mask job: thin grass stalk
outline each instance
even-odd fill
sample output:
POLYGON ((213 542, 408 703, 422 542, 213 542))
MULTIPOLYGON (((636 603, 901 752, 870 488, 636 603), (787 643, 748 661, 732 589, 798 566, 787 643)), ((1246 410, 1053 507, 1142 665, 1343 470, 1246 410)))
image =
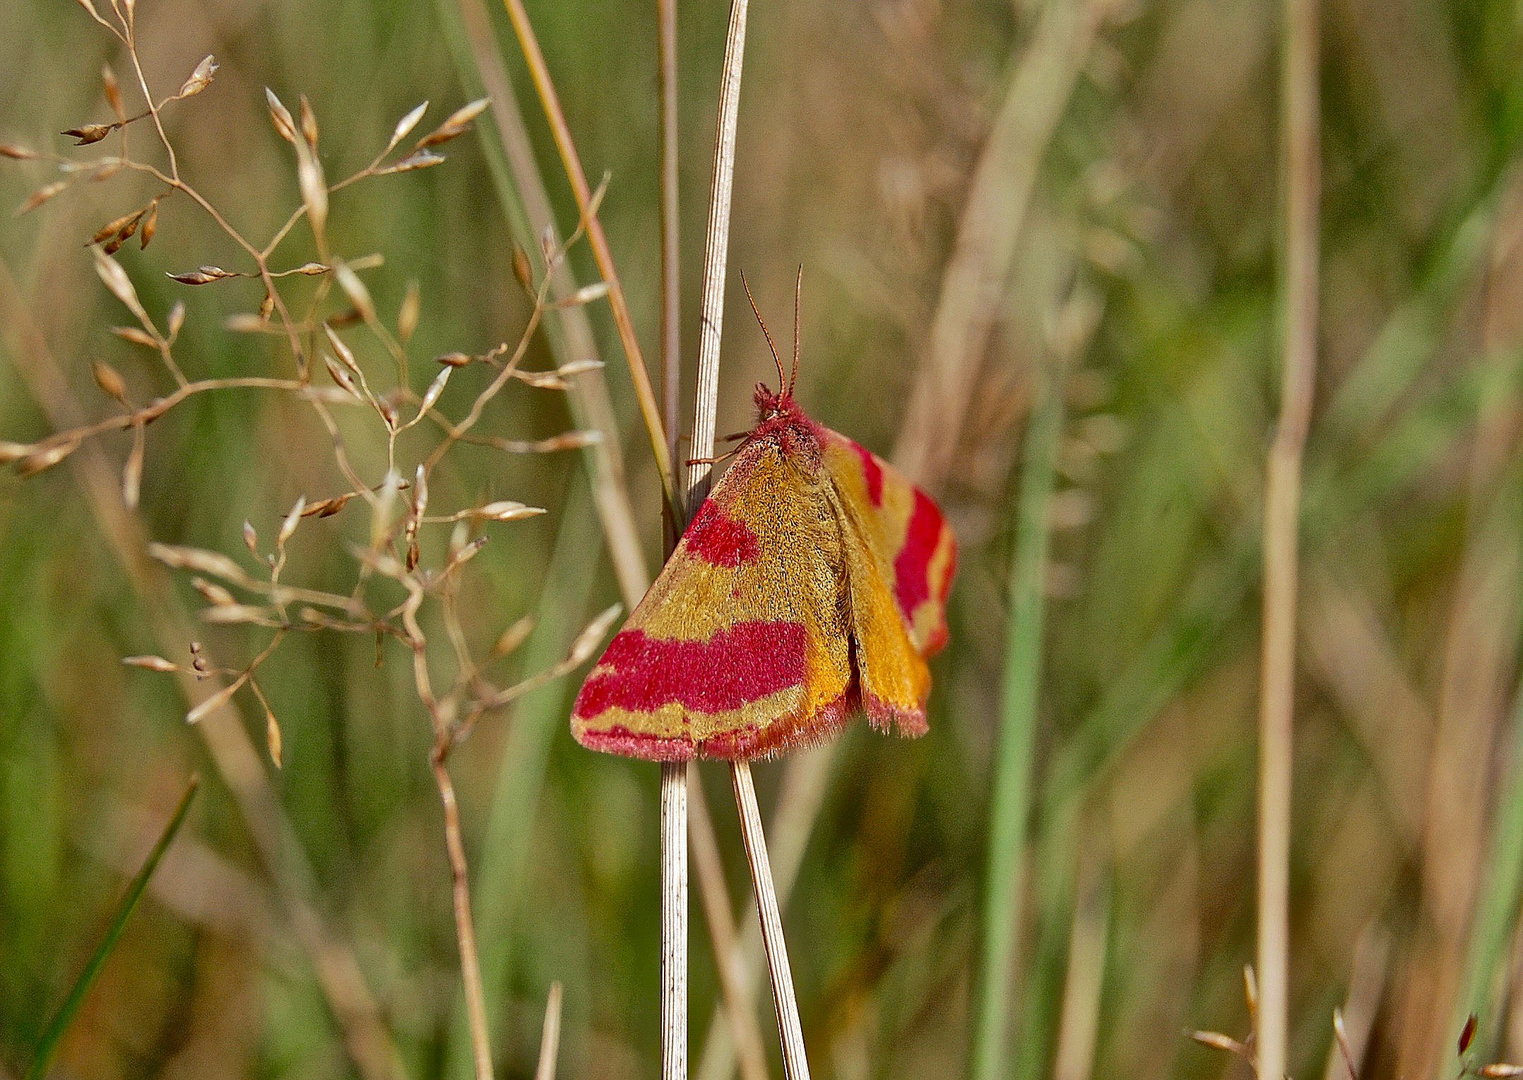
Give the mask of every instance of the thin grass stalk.
POLYGON ((504 0, 508 15, 523 52, 579 208, 587 222, 587 234, 594 258, 609 288, 610 305, 625 354, 666 499, 675 508, 680 506, 673 464, 661 416, 607 239, 598 216, 590 212, 592 193, 541 50, 521 0, 504 0))
MULTIPOLYGON (((686 497, 689 518, 707 494, 711 479, 718 400, 718 381, 738 117, 748 6, 747 0, 733 0, 721 76, 709 218, 704 260, 699 354, 691 462, 687 474, 686 497)), ((808 1077, 801 1030, 781 925, 778 901, 767 858, 765 838, 747 762, 732 765, 732 778, 761 918, 763 944, 768 956, 786 1072, 791 1080, 808 1077)))
POLYGON ((973 1080, 999 1080, 1009 1075, 1008 1029, 1013 997, 1013 968, 1025 894, 1026 835, 1032 797, 1032 772, 1045 612, 1044 581, 1049 547, 1048 509, 1054 484, 1057 451, 1063 423, 1063 394, 1060 368, 1052 363, 1039 388, 1039 403, 1030 420, 1025 437, 1015 543, 1009 586, 1010 619, 1004 666, 1001 717, 994 771, 987 873, 983 899, 982 948, 979 963, 980 991, 972 1057, 973 1080))
MULTIPOLYGON (((687 995, 689 922, 688 865, 690 770, 685 763, 667 762, 661 766, 660 813, 661 885, 661 1021, 662 1075, 665 1080, 686 1080, 688 1073, 687 995)), ((661 262, 660 272, 661 304, 660 338, 665 448, 671 462, 677 461, 678 396, 680 391, 680 301, 678 269, 678 175, 676 55, 676 0, 658 0, 661 185, 660 196, 661 262)), ((662 513, 666 554, 669 558, 679 535, 677 502, 667 498, 662 513)), ((717 906, 728 909, 726 898, 717 906)))
MULTIPOLYGON (((1482 1018, 1478 1036, 1485 1046, 1497 1047, 1498 1033, 1494 1021, 1500 1002, 1496 999, 1497 973, 1507 959, 1511 940, 1517 927, 1520 899, 1523 895, 1523 686, 1515 694, 1508 724, 1511 747, 1510 760, 1496 798, 1494 830, 1476 906, 1475 926, 1470 936, 1465 981, 1452 1016, 1450 1030, 1456 1030, 1472 1012, 1482 1018)), ((1491 1054, 1483 1048, 1481 1052, 1483 1060, 1491 1054)))
POLYGON ((1264 592, 1259 763, 1257 976, 1259 981, 1256 1051, 1259 1076, 1276 1080, 1285 1075, 1288 1022, 1288 922, 1295 644, 1302 459, 1313 398, 1317 344, 1319 155, 1318 47, 1318 0, 1284 0, 1282 82, 1284 249, 1282 388, 1279 420, 1267 465, 1264 518, 1264 592))
POLYGON ((678 459, 680 372, 680 228, 679 205, 679 126, 677 68, 677 17, 676 0, 657 0, 658 23, 659 87, 661 122, 661 321, 660 325, 663 417, 669 454, 674 464, 678 459))
POLYGON ((446 762, 447 743, 439 743, 431 757, 431 766, 440 795, 444 813, 447 853, 451 871, 452 898, 460 952, 462 976, 472 1047, 475 1080, 493 1080, 494 1075, 489 1028, 474 923, 471 910, 468 870, 455 790, 446 762))
POLYGON ((661 1052, 663 1080, 687 1080, 687 991, 689 912, 687 838, 688 791, 686 763, 663 762, 661 768, 660 809, 661 911, 661 1052))
MULTIPOLYGON (((724 872, 706 801, 699 796, 690 800, 689 823, 694 858, 700 883, 700 895, 710 931, 717 971, 726 1006, 725 1016, 715 1015, 715 1025, 728 1018, 728 1026, 722 1028, 731 1034, 743 1080, 767 1080, 765 1051, 752 1006, 752 999, 733 914, 728 904, 724 884, 724 872)), ((697 764, 691 761, 688 765, 689 791, 695 796, 702 791, 697 764)))
POLYGON ((787 1080, 808 1080, 809 1072, 789 961, 787 955, 780 915, 749 763, 741 760, 732 766, 732 780, 741 821, 743 840, 757 897, 762 937, 767 957, 778 1021, 784 1070, 787 1080))
POLYGON ((27 1080, 43 1080, 63 1038, 125 929, 126 924, 147 886, 150 879, 184 822, 192 800, 200 785, 199 777, 193 776, 170 818, 140 869, 119 901, 104 936, 46 1029, 36 1051, 32 1066, 26 1074, 27 1080))
MULTIPOLYGON (((794 753, 785 763, 769 831, 771 837, 769 856, 779 908, 786 909, 814 825, 824 801, 840 743, 829 743, 813 749, 794 753)), ((731 956, 745 1000, 752 1001, 763 973, 764 957, 755 895, 749 897, 736 923, 743 928, 731 956)), ((728 1080, 735 1073, 739 1050, 731 1035, 733 1028, 716 1015, 711 1023, 697 1074, 699 1080, 728 1080)))
POLYGON ((534 1080, 553 1080, 556 1074, 559 1044, 563 992, 561 983, 555 982, 550 986, 543 1023, 540 1050, 534 1080))

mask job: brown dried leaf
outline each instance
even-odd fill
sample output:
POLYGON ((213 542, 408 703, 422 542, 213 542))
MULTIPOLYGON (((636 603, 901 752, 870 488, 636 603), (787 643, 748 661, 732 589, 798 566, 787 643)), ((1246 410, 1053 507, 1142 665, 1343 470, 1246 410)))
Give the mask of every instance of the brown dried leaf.
POLYGON ((297 144, 297 171, 300 191, 307 210, 310 224, 315 235, 321 237, 325 230, 328 211, 328 192, 321 164, 314 151, 306 142, 297 144))
POLYGON ((146 217, 143 223, 140 239, 140 250, 145 249, 156 234, 158 218, 158 207, 159 199, 155 198, 148 206, 146 217))
POLYGON ((387 167, 377 170, 377 175, 384 175, 400 173, 429 167, 443 163, 446 158, 427 149, 417 151, 387 167))
POLYGON ((513 246, 512 259, 512 268, 515 278, 521 287, 533 300, 536 296, 536 291, 534 287, 532 267, 526 252, 516 242, 513 246))
POLYGON ((506 452, 532 454, 558 452, 585 448, 600 443, 602 438, 601 433, 595 430, 574 430, 540 440, 522 440, 494 439, 491 444, 506 452))
POLYGON ((268 751, 272 762, 276 768, 282 768, 282 751, 283 741, 280 727, 275 715, 270 708, 266 705, 266 730, 268 751))
POLYGON ((436 404, 446 385, 451 374, 455 369, 451 366, 444 366, 431 383, 422 399, 419 411, 424 414, 436 404))
POLYGON ((297 143, 296 126, 289 112, 272 90, 266 86, 266 95, 267 103, 275 129, 280 136, 293 144, 297 143))
POLYGON ((282 550, 287 542, 294 533, 301 518, 306 505, 305 495, 301 495, 283 520, 277 535, 276 544, 277 550, 282 550))
POLYGON ((65 179, 47 184, 33 192, 26 201, 22 203, 15 213, 18 217, 27 213, 41 205, 61 192, 68 186, 71 180, 65 179))
POLYGON ((417 279, 409 280, 398 311, 397 326, 398 339, 402 345, 408 344, 417 327, 421 312, 421 294, 417 279))
POLYGON ((1458 1053, 1462 1056, 1470 1046, 1476 1031, 1478 1019, 1476 1014, 1471 1013, 1465 1023, 1458 1039, 1458 1053))
POLYGON ((116 129, 116 125, 92 124, 66 130, 61 134, 76 139, 75 146, 81 146, 90 145, 103 140, 116 129))
POLYGON ((211 575, 238 585, 246 585, 250 579, 244 570, 230 558, 222 553, 198 548, 163 544, 155 542, 148 546, 149 555, 173 569, 185 569, 211 575))
POLYGON ((301 94, 299 104, 300 126, 304 138, 309 148, 315 153, 317 146, 319 132, 315 114, 305 94, 301 94))
POLYGON ((199 63, 175 96, 180 99, 188 98, 203 91, 212 82, 212 77, 218 67, 212 55, 208 55, 199 63))
POLYGON ((269 327, 266 319, 255 313, 242 313, 235 313, 226 317, 223 324, 225 329, 238 333, 262 333, 269 327))
POLYGON ((242 277, 247 276, 239 272, 231 271, 212 265, 203 265, 195 271, 178 274, 167 274, 171 279, 182 284, 191 285, 202 285, 225 279, 242 277))
POLYGON ((240 602, 224 587, 199 576, 192 579, 192 585, 208 603, 218 607, 236 606, 240 602))
POLYGON ((144 211, 140 210, 124 215, 105 224, 92 235, 90 244, 101 244, 111 237, 119 233, 136 219, 142 215, 144 211))
POLYGON ((533 614, 522 617, 506 628, 494 644, 490 652, 494 658, 501 658, 514 652, 524 643, 536 624, 533 614))
POLYGON ((65 440, 65 441, 42 446, 17 461, 16 466, 17 472, 22 476, 31 476, 54 466, 72 454, 80 445, 79 440, 65 440))
POLYGON ((96 359, 92 361, 92 371, 94 379, 101 390, 122 404, 127 404, 127 389, 124 379, 113 367, 101 360, 96 359))
POLYGON ((194 724, 209 714, 227 703, 241 686, 246 677, 242 677, 237 680, 222 687, 199 703, 186 714, 186 723, 194 724))
POLYGON ((465 133, 473 121, 490 103, 489 98, 482 98, 471 102, 452 113, 441 125, 415 145, 415 150, 420 150, 449 141, 465 133))
POLYGON ((199 614, 202 622, 215 625, 229 625, 248 624, 264 626, 281 626, 280 620, 265 608, 237 603, 229 606, 218 606, 205 609, 199 614))
POLYGON ((181 670, 178 665, 160 656, 154 655, 125 656, 122 660, 122 664, 162 673, 171 673, 181 670))
POLYGON ((118 80, 109 64, 103 64, 101 73, 104 95, 116 118, 119 125, 127 123, 127 117, 118 80))
POLYGON ((1217 1049, 1247 1057, 1248 1049, 1245 1044, 1222 1033, 1211 1031, 1197 1031, 1190 1032, 1190 1038, 1200 1044, 1217 1049))
POLYGON ((344 368, 330 357, 324 355, 323 359, 326 367, 333 381, 358 400, 364 401, 363 396, 350 375, 344 368))
POLYGON ((471 515, 480 519, 504 522, 513 521, 544 514, 547 510, 510 500, 491 502, 476 509, 471 515))
POLYGON ((342 510, 345 505, 355 497, 352 492, 306 505, 302 515, 320 518, 330 517, 342 510))
POLYGON ((368 290, 351 267, 344 263, 338 263, 335 267, 334 272, 339 285, 364 320, 368 322, 375 320, 375 307, 368 290))
POLYGON ((570 296, 560 301, 555 305, 559 308, 584 305, 603 298, 610 292, 610 284, 605 281, 598 281, 579 288, 570 296))
POLYGON ((621 604, 614 604, 601 613, 578 635, 567 657, 567 665, 574 666, 583 663, 593 655, 613 624, 622 614, 623 608, 621 604))
POLYGON ((151 335, 141 328, 128 326, 114 326, 109 328, 111 333, 126 341, 154 349, 158 348, 158 343, 151 335))

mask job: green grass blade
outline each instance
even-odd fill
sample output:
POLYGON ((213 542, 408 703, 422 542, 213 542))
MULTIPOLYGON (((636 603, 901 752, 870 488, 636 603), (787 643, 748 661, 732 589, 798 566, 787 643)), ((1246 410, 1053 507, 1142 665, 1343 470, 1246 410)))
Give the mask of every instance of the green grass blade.
POLYGON ((1024 887, 1023 873, 1025 842, 1031 799, 1033 751, 1042 655, 1044 614, 1044 580, 1049 540, 1048 509, 1054 483, 1056 454, 1063 421, 1062 385, 1051 379, 1026 433, 1012 570, 1010 582, 1010 619, 1006 647, 1000 730, 995 762, 988 863, 984 895, 980 986, 972 1072, 974 1080, 1000 1080, 1007 1075, 1007 1029, 1011 999, 1011 972, 1024 887))
POLYGON ((33 1064, 27 1075, 27 1080, 41 1080, 46 1075, 63 1037, 71 1025, 85 997, 96 980, 117 943, 149 880, 183 823, 200 782, 198 777, 192 777, 170 820, 118 905, 105 936, 76 980, 67 997, 50 1022, 38 1047, 33 1064))

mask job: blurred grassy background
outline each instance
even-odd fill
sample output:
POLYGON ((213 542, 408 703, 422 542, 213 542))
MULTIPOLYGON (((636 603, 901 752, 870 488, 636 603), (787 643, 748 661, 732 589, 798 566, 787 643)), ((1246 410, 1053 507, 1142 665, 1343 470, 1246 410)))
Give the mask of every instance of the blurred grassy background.
MULTIPOLYGON (((814 1075, 848 1078, 961 1076, 981 969, 980 919, 1023 430, 1042 375, 1061 369, 1031 833, 1014 996, 1017 1076, 1212 1077, 1244 1066, 1184 1039, 1184 1027, 1247 1032, 1240 970, 1252 958, 1260 490, 1276 397, 1277 8, 1263 0, 755 3, 742 99, 731 265, 745 269, 773 326, 785 326, 794 266, 804 264, 803 402, 815 417, 881 452, 915 458, 956 525, 964 551, 926 739, 907 745, 853 728, 832 759, 786 920, 814 1075), (970 347, 951 357, 967 398, 914 391, 939 311, 966 301, 985 313, 970 347), (1010 256, 978 297, 942 289, 967 231, 1010 256), (987 161, 987 199, 969 198, 987 161)), ((1292 875, 1291 1072, 1310 1079, 1328 1060, 1331 1009, 1345 1007, 1367 1077, 1440 1075, 1464 1011, 1481 1013, 1480 1059, 1523 1056, 1523 945, 1516 936, 1522 802, 1513 758, 1518 706, 1523 191, 1513 170, 1523 118, 1523 13, 1502 0, 1329 0, 1323 11, 1322 359, 1306 466, 1292 875)), ((356 1076, 354 1043, 388 1031, 409 1077, 464 1074, 452 1041, 460 979, 427 724, 400 647, 359 636, 297 635, 261 670, 285 736, 285 768, 264 766, 290 832, 261 841, 165 677, 121 667, 130 653, 186 654, 148 607, 197 606, 187 578, 133 578, 83 465, 0 482, 0 1069, 20 1073, 191 770, 207 777, 200 801, 64 1045, 58 1076, 356 1076), (334 1005, 357 980, 374 1000, 372 1030, 334 1005), (358 962, 339 971, 324 939, 358 962)), ((655 1076, 658 1057, 657 768, 583 752, 564 726, 575 677, 488 722, 454 757, 504 1076, 531 1075, 548 984, 566 986, 563 1076, 655 1076)), ((269 128, 262 88, 315 105, 330 179, 364 165, 408 108, 428 97, 437 118, 476 94, 453 2, 142 0, 138 32, 149 78, 171 90, 207 52, 222 64, 212 88, 168 114, 184 173, 249 236, 268 237, 299 200, 288 149, 269 128)), ((367 279, 384 314, 419 280, 424 314, 412 351, 421 391, 433 355, 517 339, 529 309, 511 274, 511 234, 488 167, 490 136, 451 143, 445 166, 361 185, 333 200, 331 235, 344 252, 387 256, 367 279)), ((39 399, 106 416, 89 361, 108 359, 143 398, 166 387, 140 351, 106 332, 125 316, 96 280, 85 238, 155 190, 123 178, 79 187, 0 229, 0 437, 30 441, 53 430, 39 399)), ((656 355, 658 274, 655 4, 535 2, 529 7, 590 176, 613 175, 602 214, 648 356, 656 355)), ((339 490, 326 437, 307 408, 275 395, 197 397, 151 428, 140 518, 148 537, 242 555, 241 522, 269 536, 295 499, 339 490)), ((566 633, 617 596, 578 457, 512 458, 472 449, 457 454, 436 499, 520 498, 551 513, 497 530, 470 569, 462 614, 475 642, 533 611, 566 633)), ((129 63, 75 3, 0 0, 0 141, 61 149, 60 129, 105 119, 97 72, 129 63)), ((239 255, 185 199, 168 200, 153 248, 120 254, 150 312, 190 305, 179 356, 193 377, 289 372, 277 343, 220 328, 259 299, 247 282, 185 290, 162 275, 239 255)), ((696 354, 696 300, 725 4, 684 3, 680 26, 685 355, 696 354)), ((606 305, 593 306, 650 566, 661 550, 657 485, 606 305)), ((721 433, 749 425, 749 388, 771 366, 735 292, 730 298, 721 433)), ((354 581, 344 515, 302 531, 286 579, 346 593, 354 581)), ((561 397, 520 388, 493 404, 492 433, 539 438, 571 425, 561 397)), ((563 230, 575 211, 510 35, 497 29, 563 230)), ((691 1036, 700 1052, 718 990, 695 904, 691 1036)), ((746 880, 725 776, 705 770, 734 899, 746 880)), ((197 628, 220 663, 246 662, 268 631, 197 628)), ((18 205, 50 175, 37 163, 4 162, 0 205, 18 205)), ((263 711, 239 697, 250 735, 262 746, 263 711)), ((520 663, 527 672, 558 655, 550 636, 520 663)), ((781 765, 757 770, 767 812, 781 765)), ((128 439, 99 442, 113 476, 128 439)))

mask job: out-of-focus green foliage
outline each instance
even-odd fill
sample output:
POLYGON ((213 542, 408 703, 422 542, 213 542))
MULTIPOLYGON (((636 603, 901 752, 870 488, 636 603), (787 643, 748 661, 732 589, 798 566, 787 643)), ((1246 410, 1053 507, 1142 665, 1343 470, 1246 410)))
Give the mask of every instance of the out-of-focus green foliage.
MULTIPOLYGON (((1184 1038, 1185 1027, 1246 1033, 1241 967, 1252 958, 1260 489, 1276 402, 1277 6, 1260 0, 1106 4, 1060 109, 992 316, 950 472, 931 479, 964 545, 948 650, 935 661, 931 735, 910 745, 854 728, 843 737, 785 918, 814 1076, 852 1079, 964 1075, 973 1015, 1023 428, 1059 311, 1081 287, 1103 311, 1065 385, 1058 444, 1012 1033, 1022 1077, 1200 1078, 1241 1066, 1184 1038)), ((1321 353, 1303 511, 1292 892, 1291 1069, 1305 1079, 1325 1068, 1334 1006, 1348 1011, 1368 1079, 1452 1074, 1456 1017, 1479 1011, 1478 1062, 1523 1056, 1516 941, 1519 586, 1523 192, 1514 173, 1523 107, 1523 21, 1500 0, 1330 0, 1324 5, 1321 353)), ((190 642, 159 640, 79 472, 65 465, 28 478, 0 473, 0 1077, 23 1071, 187 773, 205 776, 204 795, 62 1045, 55 1076, 358 1076, 344 1018, 293 920, 292 899, 199 739, 171 677, 122 666, 121 657, 158 652, 186 664, 190 642)), ((1039 47, 1045 2, 753 3, 730 250, 774 324, 785 324, 795 265, 805 266, 802 400, 815 417, 887 455, 900 437, 974 175, 1017 69, 1039 47)), ((582 751, 564 726, 575 676, 487 720, 452 756, 471 864, 493 885, 477 897, 501 1075, 531 1075, 547 986, 566 985, 562 1076, 654 1077, 658 1059, 657 768, 582 751)), ((274 861, 309 863, 312 912, 351 955, 410 1078, 456 1074, 459 968, 429 728, 402 644, 362 635, 294 634, 259 673, 283 734, 283 768, 263 763, 291 829, 274 861)), ((183 173, 248 236, 269 237, 300 200, 289 146, 271 130, 263 88, 313 103, 329 178, 362 168, 415 103, 434 102, 422 132, 464 101, 452 0, 138 0, 143 71, 166 94, 209 52, 221 64, 211 88, 165 112, 183 173)), ((82 183, 0 228, 0 439, 29 443, 52 432, 41 396, 94 420, 117 409, 90 378, 93 359, 111 363, 141 400, 170 389, 149 351, 109 334, 128 317, 97 279, 86 240, 161 189, 126 176, 82 183)), ((364 279, 390 320, 412 279, 422 287, 412 387, 422 393, 437 355, 516 341, 529 314, 487 154, 472 136, 441 147, 449 162, 334 194, 328 230, 342 252, 386 256, 364 279)), ((233 392, 198 396, 149 427, 139 520, 150 538, 244 556, 245 519, 269 542, 291 504, 341 490, 328 438, 309 409, 281 395, 233 392)), ((461 620, 478 652, 530 612, 540 631, 506 668, 532 673, 617 593, 578 455, 512 456, 466 446, 434 486, 441 507, 515 498, 551 512, 499 527, 465 572, 461 620)), ((529 7, 590 177, 612 176, 602 215, 648 358, 656 355, 658 292, 655 4, 538 0, 529 7)), ((109 120, 98 72, 109 61, 134 101, 129 58, 77 3, 0 0, 0 142, 75 154, 57 131, 109 120)), ((194 205, 166 199, 152 246, 117 255, 151 314, 188 304, 177 356, 192 378, 291 373, 281 341, 222 328, 260 302, 250 281, 184 288, 164 275, 243 257, 194 205)), ((685 356, 697 354, 697 293, 725 4, 680 4, 685 356)), ((648 565, 660 557, 659 490, 606 303, 590 305, 617 413, 648 565)), ((354 526, 341 514, 299 531, 284 579, 341 594, 355 586, 354 526)), ((736 293, 728 310, 721 434, 749 424, 749 388, 771 365, 736 293)), ((483 420, 491 434, 533 440, 572 426, 560 394, 516 387, 483 420)), ((563 232, 575 208, 511 35, 491 11, 563 232)), ((719 989, 695 903, 691 1000, 695 1071, 719 989)), ((746 878, 726 776, 704 770, 735 903, 746 878)), ((217 664, 244 665, 269 641, 264 628, 207 626, 197 631, 217 664)), ((0 160, 0 206, 17 206, 56 174, 43 162, 0 160)), ((119 433, 86 445, 115 478, 131 444, 119 433)), ((246 690, 236 698, 255 744, 264 747, 264 710, 246 690)), ((280 264, 317 257, 308 231, 296 230, 280 264)), ((173 600, 198 608, 189 573, 174 575, 173 600)), ((157 162, 147 127, 133 126, 134 153, 157 162)), ((756 769, 769 812, 780 766, 756 769)), ((597 275, 582 246, 571 257, 583 282, 597 275)), ((537 337, 527 366, 553 362, 537 337)))

